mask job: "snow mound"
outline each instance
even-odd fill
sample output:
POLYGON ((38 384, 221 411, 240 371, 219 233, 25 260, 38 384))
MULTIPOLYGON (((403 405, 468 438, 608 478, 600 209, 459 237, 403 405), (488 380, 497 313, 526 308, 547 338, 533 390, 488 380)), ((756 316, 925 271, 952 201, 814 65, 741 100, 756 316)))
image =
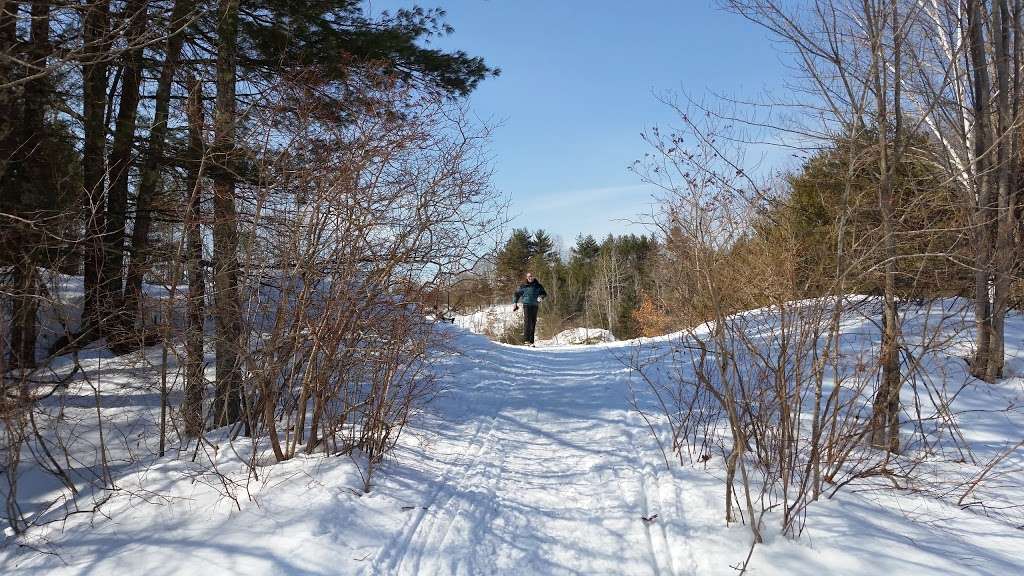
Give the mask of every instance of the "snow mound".
POLYGON ((523 323, 522 312, 515 311, 512 304, 489 306, 465 315, 455 315, 455 325, 474 333, 495 337, 500 336, 510 329, 518 329, 523 323))
POLYGON ((559 333, 550 340, 550 344, 555 345, 583 345, 613 342, 617 340, 611 332, 607 330, 598 328, 586 328, 580 327, 566 330, 559 333))

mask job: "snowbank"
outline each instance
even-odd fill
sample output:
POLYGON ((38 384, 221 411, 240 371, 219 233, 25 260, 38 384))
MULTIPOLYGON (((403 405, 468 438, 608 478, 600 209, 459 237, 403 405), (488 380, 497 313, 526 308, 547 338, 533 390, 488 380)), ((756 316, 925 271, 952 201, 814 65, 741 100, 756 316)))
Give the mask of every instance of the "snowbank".
POLYGON ((585 345, 612 342, 617 340, 611 332, 605 329, 580 327, 566 330, 559 333, 545 343, 549 345, 556 345, 560 346, 571 345, 585 345))
MULTIPOLYGON (((496 340, 510 330, 520 331, 523 323, 523 316, 521 311, 514 310, 514 306, 510 304, 500 304, 486 307, 468 314, 455 316, 455 325, 476 334, 480 334, 496 340)), ((560 332, 551 339, 537 341, 538 346, 563 346, 586 345, 614 342, 618 341, 610 331, 599 328, 577 327, 560 332)))
POLYGON ((473 333, 485 335, 492 338, 497 338, 510 329, 518 329, 522 326, 523 320, 522 312, 514 310, 513 304, 502 304, 489 306, 465 315, 455 315, 455 324, 473 333))

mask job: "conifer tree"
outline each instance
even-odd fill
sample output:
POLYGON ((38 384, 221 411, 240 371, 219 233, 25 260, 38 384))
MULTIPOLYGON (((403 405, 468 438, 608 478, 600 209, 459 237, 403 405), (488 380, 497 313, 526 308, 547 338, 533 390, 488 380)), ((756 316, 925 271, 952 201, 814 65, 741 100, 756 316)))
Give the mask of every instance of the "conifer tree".
POLYGON ((533 249, 532 236, 526 228, 513 230, 511 235, 497 255, 497 275, 500 284, 508 287, 513 286, 522 279, 526 272, 533 249))
POLYGON ((539 258, 547 262, 552 262, 557 256, 557 250, 553 239, 542 229, 538 229, 533 236, 531 248, 531 256, 539 258))

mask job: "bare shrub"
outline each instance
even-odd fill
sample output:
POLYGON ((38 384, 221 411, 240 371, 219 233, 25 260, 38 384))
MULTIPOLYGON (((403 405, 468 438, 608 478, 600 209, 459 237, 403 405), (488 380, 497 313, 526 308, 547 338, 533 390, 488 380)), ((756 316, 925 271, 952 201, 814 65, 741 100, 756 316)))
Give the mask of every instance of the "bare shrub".
POLYGON ((700 125, 681 113, 682 129, 669 134, 649 133, 656 158, 636 170, 649 181, 663 188, 663 212, 655 221, 669 250, 680 246, 683 252, 668 257, 687 264, 677 269, 695 293, 683 315, 695 319, 663 362, 653 362, 637 351, 631 363, 659 410, 644 414, 665 450, 681 464, 705 464, 720 455, 724 479, 726 521, 749 524, 754 544, 763 541, 766 515, 777 519, 780 531, 795 538, 802 532, 808 504, 856 480, 878 477, 904 485, 918 478, 917 469, 929 458, 929 449, 955 425, 951 420, 938 421, 947 410, 952 392, 924 368, 943 351, 962 324, 961 307, 924 306, 912 321, 903 318, 898 342, 900 390, 909 382, 915 393, 913 406, 887 406, 884 411, 896 414, 899 451, 885 440, 880 451, 872 436, 879 429, 877 400, 886 378, 879 345, 885 303, 880 297, 847 295, 842 287, 864 280, 856 270, 875 270, 871 263, 885 258, 872 250, 847 254, 858 263, 841 269, 847 276, 818 278, 829 288, 822 294, 806 299, 806 271, 801 271, 801 239, 788 221, 774 217, 788 198, 784 187, 754 180, 743 167, 741 140, 710 115, 700 125), (666 364, 675 368, 666 372, 659 367, 666 364))

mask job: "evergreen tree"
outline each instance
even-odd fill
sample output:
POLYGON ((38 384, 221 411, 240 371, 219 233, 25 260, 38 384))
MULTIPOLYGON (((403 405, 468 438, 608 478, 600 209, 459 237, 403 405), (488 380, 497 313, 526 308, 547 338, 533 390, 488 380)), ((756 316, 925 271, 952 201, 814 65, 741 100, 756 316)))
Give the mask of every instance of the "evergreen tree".
MULTIPOLYGON (((877 154, 872 137, 863 142, 845 138, 814 155, 789 179, 790 191, 788 198, 776 205, 759 232, 769 237, 783 227, 799 242, 798 277, 809 297, 826 293, 836 270, 837 243, 842 236, 850 274, 855 280, 848 288, 861 292, 878 293, 883 289, 880 262, 887 260, 878 243, 863 241, 881 227, 881 216, 877 199, 877 154), (856 151, 858 163, 851 165, 851 147, 856 151), (846 212, 841 214, 844 194, 848 194, 846 212), (843 216, 845 233, 839 234, 838 223, 843 216)), ((919 136, 909 138, 908 148, 916 153, 903 155, 892 173, 893 191, 892 208, 895 230, 900 235, 895 285, 903 297, 940 297, 969 292, 972 285, 972 273, 956 261, 969 262, 970 256, 960 238, 965 224, 958 210, 955 192, 939 169, 926 159, 933 144, 919 136), (954 258, 926 257, 921 254, 944 254, 954 258)))
POLYGON ((528 267, 532 253, 532 236, 528 230, 524 228, 514 230, 504 246, 499 250, 496 260, 496 271, 499 284, 508 287, 516 285, 524 277, 528 267))
MULTIPOLYGON (((181 226, 182 189, 206 190, 213 181, 213 229, 216 300, 227 307, 238 298, 236 277, 241 274, 239 214, 247 192, 259 177, 258 150, 247 140, 269 109, 276 115, 312 110, 324 124, 343 126, 381 107, 401 119, 422 100, 462 97, 497 70, 465 52, 430 47, 429 39, 451 33, 442 9, 409 8, 372 15, 362 0, 298 2, 287 0, 127 0, 78 3, 0 2, 0 118, 0 211, 18 217, 1 223, 0 264, 10 268, 0 280, 4 293, 17 293, 18 343, 2 353, 30 365, 35 343, 36 267, 57 267, 56 254, 82 261, 64 271, 85 274, 81 332, 72 339, 75 346, 105 335, 113 348, 131 347, 146 324, 140 313, 144 277, 173 259, 160 251, 156 223, 181 226), (212 125, 199 133, 214 141, 197 143, 207 161, 202 178, 189 186, 184 168, 191 162, 185 145, 183 91, 186 77, 197 79, 200 94, 215 95, 199 102, 211 112, 212 125)), ((219 339, 227 347, 243 341, 235 325, 219 339)), ((218 379, 233 378, 238 363, 219 366, 218 379)), ((218 321, 238 324, 231 314, 216 314, 218 321)), ((217 363, 230 362, 230 353, 222 350, 217 363)))
POLYGON ((540 258, 549 263, 553 262, 558 258, 556 247, 553 239, 542 229, 538 229, 534 234, 531 247, 531 256, 540 258))
MULTIPOLYGON (((278 74, 280 70, 311 67, 333 79, 345 81, 366 67, 423 87, 454 95, 467 95, 487 76, 497 74, 498 70, 488 67, 481 57, 471 57, 462 51, 448 52, 423 46, 431 37, 447 35, 454 30, 444 22, 445 10, 416 7, 383 13, 374 19, 365 13, 366 4, 361 0, 327 0, 316 2, 296 2, 292 0, 249 0, 245 10, 254 17, 241 19, 239 33, 250 48, 239 63, 254 73, 278 74)), ((342 96, 359 96, 342 92, 342 96)))
MULTIPOLYGON (((337 122, 346 123, 364 107, 375 105, 372 96, 374 85, 382 80, 406 82, 410 87, 453 96, 467 95, 486 77, 499 73, 478 57, 472 57, 461 51, 449 52, 422 46, 427 39, 453 32, 444 22, 445 11, 415 7, 373 17, 367 16, 365 3, 358 0, 325 0, 317 2, 296 2, 289 0, 246 0, 240 2, 236 26, 229 27, 237 37, 234 57, 238 82, 269 86, 304 69, 312 82, 328 85, 307 92, 302 104, 319 104, 321 110, 330 110, 337 122)), ((145 272, 152 265, 145 256, 151 251, 151 229, 155 208, 163 150, 169 140, 167 116, 173 80, 181 67, 178 62, 184 36, 205 38, 202 42, 192 42, 194 50, 207 51, 212 60, 216 51, 205 46, 208 41, 215 45, 224 29, 218 11, 212 10, 185 33, 180 33, 181 23, 196 3, 192 0, 176 0, 166 29, 180 32, 169 35, 161 67, 156 94, 156 115, 152 124, 136 200, 131 251, 136 257, 130 262, 125 289, 127 311, 134 314, 145 272)), ((247 163, 235 162, 229 169, 245 180, 247 163)), ((241 108, 259 107, 259 99, 243 101, 241 108)))
POLYGON ((580 260, 584 262, 591 262, 596 258, 600 251, 600 246, 592 235, 583 236, 578 236, 576 245, 572 250, 573 260, 580 260))

